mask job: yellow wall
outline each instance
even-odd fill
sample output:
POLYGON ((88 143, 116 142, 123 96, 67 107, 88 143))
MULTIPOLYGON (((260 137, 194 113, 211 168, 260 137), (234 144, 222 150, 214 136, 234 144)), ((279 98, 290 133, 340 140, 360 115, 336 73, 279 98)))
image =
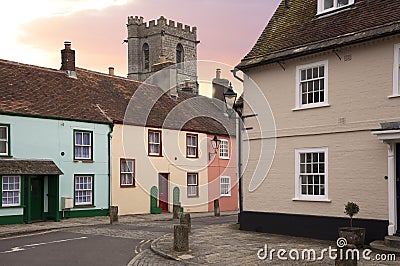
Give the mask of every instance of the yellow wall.
POLYGON ((208 180, 207 171, 208 154, 207 151, 207 135, 198 133, 199 145, 199 158, 195 159, 190 159, 186 158, 186 132, 174 130, 162 129, 162 157, 151 157, 147 155, 147 132, 148 128, 128 125, 122 125, 116 124, 114 128, 112 143, 112 204, 119 206, 119 215, 129 214, 150 213, 150 197, 149 192, 152 186, 158 186, 158 173, 165 173, 169 174, 169 211, 172 211, 173 189, 176 186, 180 188, 180 200, 185 211, 192 212, 196 212, 207 211, 208 190, 207 185, 208 180), (136 181, 136 187, 120 187, 120 158, 135 159, 136 181), (187 198, 186 190, 187 172, 194 172, 198 173, 199 179, 199 197, 193 198, 187 198))

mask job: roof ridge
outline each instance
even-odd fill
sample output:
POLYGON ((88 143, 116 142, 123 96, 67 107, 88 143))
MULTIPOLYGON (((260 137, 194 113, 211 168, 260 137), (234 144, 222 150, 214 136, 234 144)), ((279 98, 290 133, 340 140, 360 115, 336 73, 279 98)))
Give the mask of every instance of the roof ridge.
POLYGON ((64 73, 64 71, 58 70, 53 68, 40 66, 24 63, 14 61, 3 59, 0 58, 0 63, 25 67, 29 67, 31 68, 44 70, 54 72, 60 73, 64 73))
MULTIPOLYGON (((18 62, 0 58, 0 63, 25 67, 47 71, 59 73, 65 73, 65 71, 53 68, 41 66, 25 63, 18 62)), ((125 77, 110 75, 106 73, 101 72, 87 69, 86 68, 76 67, 77 70, 95 74, 111 78, 115 78, 134 82, 139 84, 143 84, 143 82, 135 80, 130 79, 125 77)))
POLYGON ((86 68, 76 67, 77 70, 81 71, 98 75, 106 77, 119 79, 127 81, 134 82, 140 84, 144 84, 146 83, 137 80, 129 79, 130 78, 115 75, 111 75, 103 72, 87 69, 86 68))

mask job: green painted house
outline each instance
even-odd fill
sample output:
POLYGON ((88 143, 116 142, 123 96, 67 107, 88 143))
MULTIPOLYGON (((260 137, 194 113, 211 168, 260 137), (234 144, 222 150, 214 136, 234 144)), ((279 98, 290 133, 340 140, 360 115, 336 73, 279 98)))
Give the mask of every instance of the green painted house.
POLYGON ((106 102, 108 107, 119 104, 110 94, 109 88, 113 87, 106 75, 75 68, 74 55, 68 42, 62 51, 62 68, 58 70, 0 60, 0 198, 0 224, 19 223, 29 223, 37 221, 50 220, 58 221, 63 218, 74 217, 108 215, 110 203, 110 170, 111 138, 113 124, 102 104, 106 102))

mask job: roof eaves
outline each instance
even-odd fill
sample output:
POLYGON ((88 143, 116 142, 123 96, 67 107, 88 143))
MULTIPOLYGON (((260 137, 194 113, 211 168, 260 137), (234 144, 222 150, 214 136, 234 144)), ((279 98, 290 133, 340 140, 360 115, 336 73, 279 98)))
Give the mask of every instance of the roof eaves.
POLYGON ((344 35, 329 39, 304 45, 302 46, 293 47, 289 49, 278 51, 265 56, 260 56, 244 59, 235 67, 241 70, 243 70, 258 66, 276 62, 310 54, 337 48, 342 46, 354 44, 397 34, 400 33, 400 20, 392 23, 358 32, 350 33, 344 35))
POLYGON ((73 118, 63 117, 53 116, 49 116, 37 114, 30 114, 15 112, 1 111, 0 109, 0 115, 18 116, 21 117, 38 118, 42 119, 61 120, 69 121, 82 122, 100 124, 113 124, 112 122, 108 121, 99 121, 87 119, 88 120, 83 119, 73 118))

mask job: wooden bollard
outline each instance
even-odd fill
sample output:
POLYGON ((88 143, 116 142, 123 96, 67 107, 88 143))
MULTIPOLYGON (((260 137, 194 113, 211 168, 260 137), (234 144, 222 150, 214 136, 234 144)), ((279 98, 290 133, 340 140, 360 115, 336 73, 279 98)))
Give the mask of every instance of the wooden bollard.
POLYGON ((189 213, 182 213, 180 217, 180 225, 186 225, 188 228, 188 232, 191 232, 191 218, 189 213))
POLYGON ((114 222, 118 222, 118 206, 110 206, 110 224, 113 224, 114 222))
POLYGON ((173 219, 179 219, 179 215, 181 204, 179 203, 175 203, 173 206, 173 219))
POLYGON ((218 217, 220 216, 220 210, 219 203, 219 199, 215 199, 214 202, 214 215, 218 217))
POLYGON ((174 225, 174 240, 173 247, 174 251, 183 252, 188 251, 189 249, 189 229, 187 225, 181 225, 183 224, 179 225, 174 225))

